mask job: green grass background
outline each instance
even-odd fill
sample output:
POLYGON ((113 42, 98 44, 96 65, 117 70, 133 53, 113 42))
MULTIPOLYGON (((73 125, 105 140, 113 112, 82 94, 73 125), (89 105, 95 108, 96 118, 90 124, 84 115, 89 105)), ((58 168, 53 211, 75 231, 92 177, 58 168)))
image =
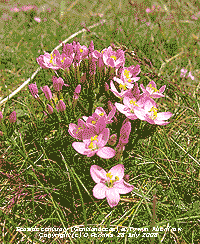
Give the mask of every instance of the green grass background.
MULTIPOLYGON (((117 225, 139 227, 161 226, 165 228, 168 224, 174 228, 182 228, 181 232, 159 232, 158 238, 115 238, 109 239, 103 238, 82 238, 73 241, 78 243, 114 243, 199 243, 200 217, 199 184, 200 180, 199 157, 200 108, 199 104, 200 52, 200 34, 199 30, 200 20, 200 5, 198 1, 181 0, 159 1, 81 1, 49 1, 18 2, 20 6, 32 4, 38 7, 38 11, 13 13, 8 10, 18 4, 14 1, 0 2, 0 16, 11 16, 12 20, 0 20, 0 97, 4 98, 12 92, 31 76, 38 67, 35 59, 46 51, 51 52, 59 43, 83 28, 83 24, 87 27, 105 19, 106 23, 81 34, 70 41, 78 41, 87 47, 92 39, 96 49, 101 50, 113 43, 117 46, 123 45, 135 52, 137 59, 141 61, 141 82, 146 86, 152 78, 158 86, 166 85, 165 97, 159 99, 158 104, 162 111, 169 111, 174 114, 169 125, 165 126, 160 126, 154 134, 148 138, 143 138, 128 153, 129 157, 123 159, 126 171, 130 176, 129 182, 150 198, 151 202, 131 193, 122 197, 118 206, 111 210, 106 201, 93 198, 92 191, 94 184, 89 173, 90 166, 95 163, 80 155, 76 155, 71 145, 73 141, 66 131, 55 127, 53 133, 51 127, 38 122, 42 117, 42 111, 33 100, 27 86, 9 101, 1 106, 6 125, 10 111, 16 110, 18 118, 17 122, 18 126, 12 137, 1 140, 1 162, 0 167, 1 177, 0 218, 2 243, 43 243, 34 232, 17 232, 15 227, 49 227, 58 226, 67 228, 74 225, 91 224, 117 225), (194 79, 180 77, 180 70, 184 67, 193 73, 194 79), (154 4, 162 8, 147 15, 146 10, 154 4), (32 18, 39 17, 43 20, 39 24, 32 18), (31 118, 37 122, 36 126, 30 125, 31 118), (198 19, 191 18, 194 14, 198 19), (51 7, 51 12, 46 11, 51 7), (48 141, 43 140, 48 136, 48 141), (152 65, 148 66, 149 60, 152 65), (156 204, 154 197, 156 193, 156 204), (72 160, 71 155, 75 155, 72 160), (150 23, 149 27, 146 22, 150 23)), ((40 71, 35 79, 39 87, 51 83, 52 72, 40 71)), ((94 162, 109 169, 117 163, 104 161, 95 157, 94 162)), ((69 239, 49 238, 44 239, 46 243, 69 243, 69 239)), ((133 65, 139 62, 135 59, 127 58, 127 65, 133 65)))

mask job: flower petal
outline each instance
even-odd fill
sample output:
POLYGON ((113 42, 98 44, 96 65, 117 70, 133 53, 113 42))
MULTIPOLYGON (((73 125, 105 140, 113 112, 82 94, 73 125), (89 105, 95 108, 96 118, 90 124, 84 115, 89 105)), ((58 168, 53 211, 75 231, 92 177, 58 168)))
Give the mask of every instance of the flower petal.
POLYGON ((94 182, 99 183, 108 181, 107 180, 106 171, 104 169, 97 165, 92 165, 90 169, 90 174, 91 176, 94 181, 94 182))
POLYGON ((104 128, 102 132, 99 134, 98 141, 97 145, 101 148, 105 146, 107 143, 109 139, 110 135, 110 129, 108 128, 104 128))
POLYGON ((119 194, 126 194, 130 192, 134 189, 134 186, 128 183, 123 180, 119 182, 115 182, 114 184, 114 188, 118 190, 119 194))
POLYGON ((144 109, 136 109, 138 108, 134 109, 134 112, 138 119, 139 118, 141 120, 146 120, 146 114, 144 109))
POLYGON ((99 150, 98 151, 96 154, 100 157, 105 159, 109 159, 114 157, 116 152, 115 150, 109 147, 104 147, 99 150))
POLYGON ((102 199, 106 197, 106 191, 108 188, 105 184, 101 183, 98 183, 93 189, 93 196, 98 199, 102 199))
POLYGON ((161 93, 163 93, 166 87, 166 85, 165 85, 163 86, 159 89, 160 94, 161 93))
POLYGON ((85 152, 89 151, 91 151, 85 148, 85 144, 82 142, 74 142, 73 141, 72 146, 75 150, 81 154, 86 155, 87 153, 85 152))
POLYGON ((124 176, 124 165, 120 164, 119 164, 117 165, 116 165, 110 169, 108 173, 111 173, 112 177, 113 176, 111 180, 115 180, 115 176, 117 176, 119 179, 120 182, 123 178, 124 176))
POLYGON ((114 188, 108 188, 106 191, 105 195, 107 199, 108 203, 111 208, 118 205, 118 204, 120 200, 120 196, 118 192, 119 191, 114 188))
POLYGON ((157 120, 166 120, 170 118, 173 114, 170 112, 159 112, 161 113, 157 113, 157 120))
POLYGON ((125 114, 126 111, 124 110, 129 107, 123 105, 119 103, 115 103, 116 108, 122 113, 125 114))

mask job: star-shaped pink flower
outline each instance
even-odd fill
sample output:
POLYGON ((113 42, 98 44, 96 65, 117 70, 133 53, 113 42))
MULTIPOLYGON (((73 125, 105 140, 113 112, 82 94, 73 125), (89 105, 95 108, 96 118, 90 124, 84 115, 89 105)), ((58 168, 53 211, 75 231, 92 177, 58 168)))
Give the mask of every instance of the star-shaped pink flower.
POLYGON ((90 173, 93 180, 97 183, 93 189, 93 194, 95 198, 100 199, 104 199, 106 196, 109 205, 112 209, 115 206, 117 206, 120 200, 120 194, 126 194, 132 191, 134 187, 135 186, 131 185, 123 180, 124 174, 124 165, 120 164, 118 164, 110 169, 107 173, 104 169, 99 166, 95 165, 92 165, 90 169, 90 173))

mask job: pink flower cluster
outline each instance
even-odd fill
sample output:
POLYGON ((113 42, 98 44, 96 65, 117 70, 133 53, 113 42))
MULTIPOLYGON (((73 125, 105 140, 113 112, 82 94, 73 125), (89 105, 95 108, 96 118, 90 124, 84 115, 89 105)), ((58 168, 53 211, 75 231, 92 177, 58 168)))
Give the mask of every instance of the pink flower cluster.
POLYGON ((15 7, 10 9, 11 12, 18 12, 22 11, 26 12, 32 10, 37 10, 38 8, 34 5, 25 5, 19 8, 15 7))
POLYGON ((82 142, 76 142, 72 143, 73 148, 80 153, 87 156, 87 157, 91 157, 95 155, 96 154, 100 157, 106 159, 107 159, 111 158, 115 156, 115 150, 109 147, 105 147, 109 139, 110 135, 110 129, 105 127, 107 126, 105 125, 112 123, 112 119, 114 116, 116 111, 116 107, 107 115, 103 108, 99 107, 98 107, 92 115, 88 117, 84 116, 83 117, 84 121, 81 119, 78 120, 78 125, 71 123, 69 125, 69 129, 68 131, 70 135, 76 139, 84 141, 82 142))
MULTIPOLYGON (((172 116, 172 112, 158 112, 158 104, 153 100, 164 96, 163 93, 165 89, 165 85, 158 89, 154 81, 150 81, 146 88, 140 83, 141 93, 137 83, 141 77, 137 77, 141 71, 140 65, 125 67, 125 52, 122 50, 113 51, 111 46, 100 51, 94 49, 92 40, 88 48, 79 44, 81 43, 63 44, 62 55, 56 49, 52 54, 46 53, 37 58, 38 64, 43 68, 50 68, 54 70, 66 70, 68 75, 71 68, 77 72, 83 60, 88 60, 90 76, 97 72, 96 68, 98 67, 99 72, 106 73, 110 83, 110 87, 106 81, 103 85, 107 93, 111 92, 122 101, 113 103, 108 100, 108 107, 109 111, 108 115, 102 107, 97 107, 92 115, 88 117, 84 116, 78 119, 77 124, 70 123, 68 131, 71 136, 78 141, 72 143, 72 147, 79 153, 88 157, 96 155, 104 159, 112 159, 115 155, 116 160, 120 159, 126 145, 129 141, 129 137, 131 132, 131 120, 139 119, 147 122, 151 124, 164 125, 168 124, 167 120, 172 116), (111 134, 112 129, 108 128, 113 122, 118 120, 115 116, 116 112, 124 114, 126 117, 122 124, 118 138, 117 134, 111 134), (113 148, 118 141, 117 146, 113 148)), ((127 183, 123 180, 124 172, 124 165, 118 164, 107 173, 101 167, 94 165, 91 167, 90 172, 93 179, 97 184, 93 190, 93 195, 99 199, 107 198, 108 203, 112 207, 116 206, 120 199, 120 194, 125 194, 133 191, 133 186, 127 183)), ((61 78, 53 77, 54 88, 57 92, 61 90, 64 82, 61 78)), ((74 91, 73 104, 75 104, 81 92, 81 85, 79 84, 74 91)), ((42 89, 46 97, 49 101, 53 98, 49 87, 45 85, 42 89)), ((37 99, 37 91, 34 84, 30 88, 33 96, 37 99)), ((59 106, 61 111, 66 109, 64 102, 61 99, 59 106)), ((87 75, 83 73, 79 83, 84 83, 87 75)), ((53 113, 53 109, 49 104, 47 107, 49 113, 53 113)), ((92 87, 87 88, 92 90, 92 87)))
POLYGON ((155 6, 157 5, 152 5, 152 8, 148 8, 146 9, 146 13, 151 13, 152 12, 161 10, 161 7, 159 5, 155 6))
POLYGON ((172 116, 172 112, 162 112, 158 113, 158 107, 156 103, 153 99, 154 98, 164 97, 163 93, 165 89, 166 85, 162 86, 159 90, 156 89, 156 85, 154 81, 149 82, 149 83, 146 88, 146 90, 142 83, 140 86, 143 92, 141 95, 137 84, 135 81, 135 84, 134 89, 130 83, 127 83, 122 80, 115 78, 114 80, 120 84, 119 88, 121 89, 121 93, 120 94, 114 86, 112 80, 111 83, 111 89, 110 89, 114 94, 122 99, 123 99, 123 104, 119 103, 116 102, 115 105, 118 110, 128 118, 132 120, 139 119, 145 121, 146 121, 151 124, 165 125, 169 123, 164 121, 168 119, 172 116))
MULTIPOLYGON (((52 77, 53 85, 55 92, 58 92, 62 90, 63 85, 67 86, 65 87, 69 86, 68 84, 64 84, 64 80, 60 77, 58 78, 54 76, 52 77)), ((53 95, 52 94, 51 89, 47 86, 49 85, 45 85, 45 86, 39 88, 43 91, 43 92, 45 96, 48 101, 52 102, 53 95)), ((38 89, 36 83, 34 85, 33 83, 27 86, 29 86, 29 89, 33 97, 39 101, 40 101, 38 93, 38 89)), ((60 111, 64 111, 66 110, 66 106, 62 99, 60 100, 59 100, 57 105, 56 106, 58 112, 60 111)), ((51 114, 53 113, 53 108, 51 105, 47 104, 47 109, 50 115, 51 114)), ((79 84, 78 88, 80 92, 80 90, 81 88, 79 84)))
MULTIPOLYGON (((180 77, 185 77, 187 72, 187 69, 183 68, 182 67, 180 77)), ((189 72, 187 77, 185 78, 192 78, 190 79, 194 80, 194 76, 192 76, 191 72, 189 72)))
POLYGON ((91 58, 90 59, 95 67, 97 61, 98 68, 99 67, 100 68, 106 65, 107 66, 118 69, 125 64, 125 60, 124 51, 120 50, 116 51, 113 51, 111 46, 102 50, 101 52, 94 49, 93 41, 91 41, 90 46, 88 49, 85 45, 81 46, 79 42, 73 42, 73 44, 67 44, 63 45, 63 50, 61 55, 58 50, 53 50, 55 51, 51 54, 47 53, 47 52, 43 55, 41 55, 36 59, 38 63, 41 67, 45 69, 50 68, 54 70, 55 70, 64 69, 62 70, 68 69, 72 65, 75 67, 79 66, 82 60, 91 58))

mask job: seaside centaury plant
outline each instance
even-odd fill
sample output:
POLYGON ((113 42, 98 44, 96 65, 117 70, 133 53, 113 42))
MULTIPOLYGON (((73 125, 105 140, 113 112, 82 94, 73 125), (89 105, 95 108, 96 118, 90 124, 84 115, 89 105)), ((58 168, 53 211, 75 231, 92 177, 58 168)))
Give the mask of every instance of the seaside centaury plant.
MULTIPOLYGON (((76 140, 71 144, 74 151, 86 156, 90 158, 96 155, 103 159, 108 161, 114 158, 114 160, 120 160, 126 147, 130 149, 132 141, 130 139, 132 127, 131 120, 139 120, 149 124, 166 125, 170 122, 167 121, 173 114, 170 112, 160 112, 157 103, 153 100, 164 96, 165 85, 158 89, 155 82, 153 80, 145 87, 141 82, 138 86, 140 79, 139 75, 141 71, 140 65, 125 67, 125 52, 120 49, 114 52, 111 46, 100 51, 95 49, 92 40, 88 48, 73 41, 71 44, 64 44, 61 55, 57 49, 52 54, 46 53, 37 58, 38 64, 45 69, 51 69, 56 76, 52 77, 53 84, 56 95, 56 99, 51 99, 55 96, 50 89, 47 85, 40 87, 49 103, 40 101, 36 83, 28 86, 32 95, 46 110, 46 116, 52 116, 56 114, 63 119, 68 126, 68 133, 76 140), (118 145, 114 148, 118 138, 118 145), (65 84, 65 90, 61 89, 65 84), (53 110, 56 106, 57 110, 53 110)), ((96 165, 92 165, 90 171, 92 178, 97 184, 93 190, 94 197, 101 199, 106 197, 109 204, 112 207, 116 206, 120 199, 120 194, 125 194, 133 190, 133 186, 128 184, 123 180, 124 174, 124 165, 118 164, 107 173, 100 167, 96 165)))

